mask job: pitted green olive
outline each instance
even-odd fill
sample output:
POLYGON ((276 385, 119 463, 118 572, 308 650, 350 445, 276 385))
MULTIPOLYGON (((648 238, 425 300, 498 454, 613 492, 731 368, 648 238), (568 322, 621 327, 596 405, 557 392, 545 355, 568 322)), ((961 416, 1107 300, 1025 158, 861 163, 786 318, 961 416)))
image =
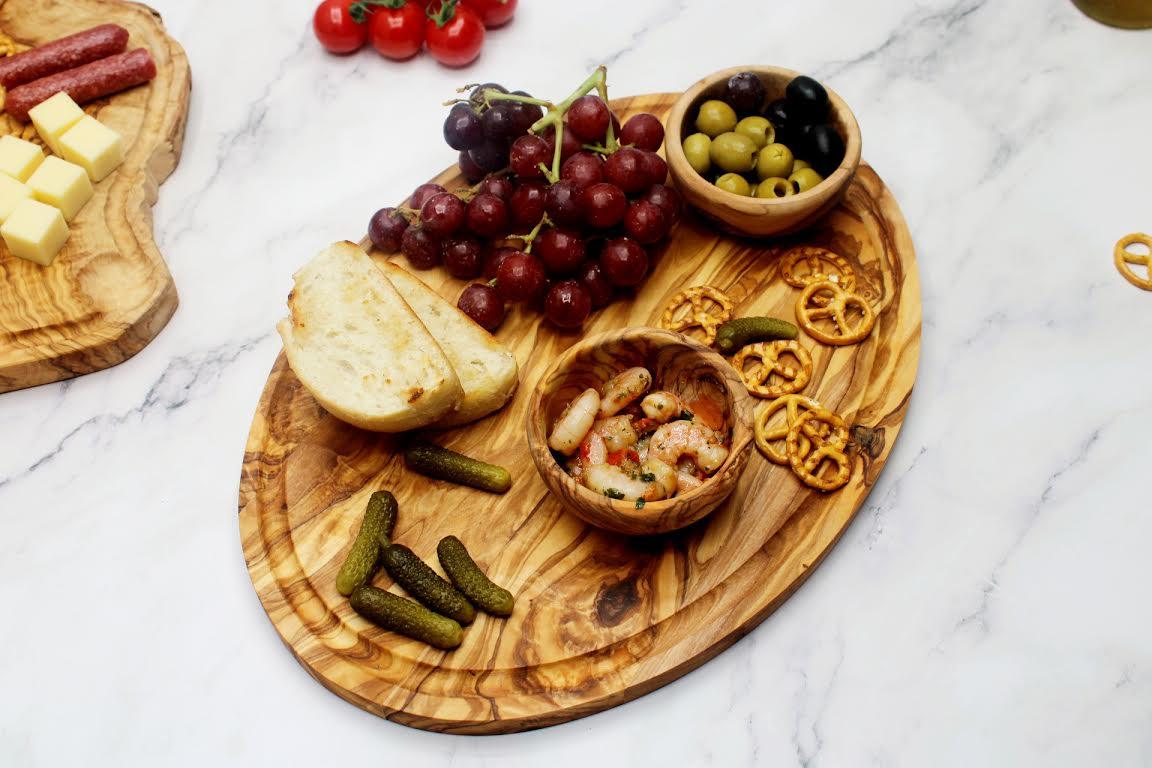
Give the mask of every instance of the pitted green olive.
POLYGON ((770 121, 763 117, 757 116, 749 116, 741 120, 735 127, 735 132, 748 137, 752 139, 758 149, 774 141, 775 131, 770 121))
POLYGON ((689 136, 683 141, 683 151, 690 166, 699 174, 704 174, 708 172, 711 166, 710 153, 711 139, 703 133, 697 133, 689 136))
POLYGON ((775 143, 766 145, 759 153, 756 162, 757 175, 762 179, 781 177, 786 179, 793 171, 794 159, 793 153, 786 145, 775 143))
POLYGON ((737 115, 731 106, 721 100, 710 100, 705 102, 700 106, 695 123, 697 130, 709 136, 714 138, 724 133, 733 131, 737 123, 737 115))
POLYGON ((748 181, 742 175, 735 173, 726 173, 717 179, 714 186, 731 193, 743 196, 750 196, 750 186, 748 181))
POLYGON ((752 170, 756 163, 756 156, 757 148, 753 140, 743 135, 733 132, 726 132, 713 139, 710 148, 710 159, 714 165, 725 171, 741 173, 752 170))

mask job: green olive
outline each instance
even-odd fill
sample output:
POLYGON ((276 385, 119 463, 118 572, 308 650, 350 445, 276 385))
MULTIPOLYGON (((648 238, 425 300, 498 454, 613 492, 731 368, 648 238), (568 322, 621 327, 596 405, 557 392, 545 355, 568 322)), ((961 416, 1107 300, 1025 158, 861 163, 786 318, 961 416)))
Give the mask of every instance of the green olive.
POLYGON ((763 179, 758 185, 756 197, 763 199, 766 198, 781 198, 791 196, 795 193, 793 186, 788 179, 777 177, 763 179))
POLYGON ((765 145, 759 152, 756 163, 757 174, 762 179, 777 178, 775 177, 786 178, 792 173, 794 162, 793 154, 787 146, 777 143, 765 145))
POLYGON ((798 158, 794 159, 793 172, 802 169, 811 167, 807 161, 798 158))
POLYGON ((737 115, 731 106, 721 100, 710 100, 705 102, 700 106, 695 123, 697 130, 710 137, 714 138, 724 133, 733 131, 737 123, 737 115))
POLYGON ((690 166, 699 174, 704 174, 708 172, 711 166, 710 153, 711 139, 703 133, 696 133, 687 137, 683 143, 683 151, 690 166))
POLYGON ((742 175, 735 173, 726 173, 717 179, 714 185, 721 189, 731 193, 743 196, 750 196, 750 186, 748 181, 742 175))
POLYGON ((823 178, 820 174, 810 167, 806 167, 798 170, 794 170, 788 178, 797 193, 801 193, 807 191, 822 182, 823 178))
POLYGON ((746 136, 752 139, 758 149, 774 141, 775 135, 775 130, 772 124, 768 119, 758 116, 749 116, 741 120, 735 127, 735 132, 746 136))
POLYGON ((710 149, 710 157, 713 164, 725 171, 741 173, 750 171, 756 166, 756 153, 757 149, 755 143, 749 137, 733 132, 726 132, 713 139, 710 149))

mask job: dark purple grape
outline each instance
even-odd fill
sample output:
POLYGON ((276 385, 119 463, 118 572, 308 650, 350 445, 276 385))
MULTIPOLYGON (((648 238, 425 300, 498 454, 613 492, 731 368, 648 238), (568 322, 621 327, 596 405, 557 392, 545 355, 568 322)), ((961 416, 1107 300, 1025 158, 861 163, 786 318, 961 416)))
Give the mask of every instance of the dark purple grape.
POLYGON ((518 138, 512 144, 509 155, 509 161, 512 171, 522 179, 538 179, 544 177, 544 172, 539 166, 540 162, 550 167, 552 154, 547 141, 536 135, 526 135, 518 138))
POLYGON ((549 289, 545 303, 545 315, 549 321, 561 328, 571 329, 580 327, 589 316, 592 306, 591 298, 587 289, 579 280, 565 280, 554 285, 549 289))
POLYGON ((553 228, 540 233, 533 246, 533 252, 540 258, 548 274, 559 276, 573 274, 585 258, 585 244, 579 233, 561 228, 553 228))
POLYGON ((419 186, 415 189, 410 198, 410 207, 416 210, 420 210, 426 201, 437 194, 443 193, 448 191, 439 184, 427 183, 419 186))
POLYGON ((416 269, 425 270, 436 266, 440 261, 440 243, 420 226, 410 226, 405 232, 402 238, 401 249, 411 265, 416 269))
POLYGON ((493 247, 489 246, 485 251, 483 258, 483 275, 484 279, 489 281, 493 280, 497 277, 499 266, 508 256, 520 252, 516 249, 508 247, 493 247))
POLYGON ((466 209, 466 221, 468 229, 473 233, 483 238, 490 239, 502 237, 508 233, 509 221, 508 205, 501 198, 489 193, 480 193, 469 202, 466 209))
POLYGON ((487 173, 499 170, 506 166, 508 161, 508 150, 506 144, 486 141, 482 145, 469 151, 470 157, 477 166, 487 173))
POLYGON ((628 195, 636 194, 642 191, 649 185, 644 169, 644 161, 642 151, 625 146, 608 157, 604 165, 605 180, 618 186, 628 195))
POLYGON ((628 208, 628 201, 626 196, 620 188, 610 183, 602 182, 591 186, 585 189, 582 201, 585 221, 589 226, 600 229, 606 229, 614 226, 622 220, 628 208))
POLYGON ((478 324, 490 332, 498 328, 505 318, 506 310, 504 302, 494 288, 485 284, 474 284, 465 288, 458 301, 458 308, 478 324))
POLYGON ((546 184, 535 182, 524 182, 517 187, 509 202, 513 227, 517 231, 521 233, 527 233, 540 221, 546 211, 547 189, 546 184))
POLYGON ((613 286, 609 281, 602 267, 598 261, 589 261, 580 269, 579 278, 589 293, 593 309, 597 309, 610 303, 613 297, 613 286))
POLYGON ((599 155, 592 152, 583 151, 575 154, 563 163, 561 170, 561 178, 574 182, 578 186, 584 188, 603 180, 603 162, 599 155))
POLYGON ((442 245, 442 261, 448 272, 454 277, 462 279, 470 279, 479 276, 482 270, 481 258, 482 250, 478 241, 468 237, 461 237, 445 240, 442 245))
MULTIPOLYGON (((543 117, 543 109, 538 105, 515 102, 511 102, 517 134, 523 134, 528 132, 532 125, 543 117)), ((515 95, 531 98, 531 95, 523 91, 514 91, 515 95)))
POLYGON ((501 101, 495 103, 492 107, 484 111, 481 117, 484 136, 488 141, 498 143, 508 143, 515 137, 516 133, 515 117, 510 103, 501 101))
POLYGON ((546 210, 553 223, 559 225, 576 226, 581 222, 583 213, 582 204, 583 189, 570 180, 561 180, 548 187, 546 202, 546 210))
POLYGON ((494 195, 508 202, 515 188, 515 186, 510 178, 506 176, 491 176, 480 183, 479 191, 494 195))
POLYGON ((638 243, 645 244, 651 244, 657 242, 667 234, 669 227, 668 219, 663 210, 655 204, 647 200, 640 200, 630 203, 624 218, 624 227, 627 234, 638 243))
POLYGON ((645 194, 643 198, 655 204, 663 210, 670 223, 675 223, 679 218, 682 207, 682 198, 676 190, 663 184, 656 184, 645 194))
POLYGON ((485 171, 478 166, 472 158, 468 151, 461 151, 458 160, 458 164, 462 174, 469 183, 474 183, 478 181, 485 175, 485 171))
POLYGON ((589 94, 576 99, 570 107, 566 115, 568 125, 578 138, 590 143, 603 141, 607 132, 610 122, 610 115, 608 106, 597 96, 589 94))
POLYGON ((648 255, 644 248, 630 238, 622 237, 607 241, 600 255, 600 263, 606 277, 613 285, 621 287, 632 287, 642 282, 648 271, 648 255))
POLYGON ((665 134, 664 128, 660 120, 653 115, 646 113, 642 113, 632 116, 618 133, 620 143, 624 145, 631 145, 638 149, 655 152, 662 146, 665 134))
POLYGON ((539 296, 545 286, 546 276, 543 266, 539 260, 533 256, 522 252, 516 252, 507 256, 498 267, 496 279, 496 289, 505 300, 515 302, 529 301, 539 296))
POLYGON ((494 90, 500 93, 508 93, 507 89, 502 85, 495 83, 486 83, 475 86, 470 93, 469 99, 473 104, 480 105, 484 104, 484 91, 489 90, 494 90))
POLYGON ((456 150, 467 150, 477 146, 483 141, 484 137, 480 116, 468 105, 460 103, 452 107, 444 123, 443 132, 444 137, 449 146, 456 150))
POLYGON ((759 77, 753 72, 741 72, 729 78, 726 86, 725 101, 738 113, 743 116, 758 114, 765 98, 765 88, 759 77))
POLYGON ((377 211, 370 220, 368 231, 369 238, 377 249, 388 252, 395 252, 400 248, 402 237, 409 224, 407 219, 394 208, 389 207, 377 211))
POLYGON ((428 234, 437 239, 442 239, 453 235, 463 226, 465 219, 465 204, 452 193, 443 192, 435 195, 427 200, 421 208, 421 223, 423 228, 428 234))
POLYGON ((666 161, 654 152, 642 152, 642 159, 641 166, 646 182, 645 187, 663 183, 667 180, 668 168, 666 161))

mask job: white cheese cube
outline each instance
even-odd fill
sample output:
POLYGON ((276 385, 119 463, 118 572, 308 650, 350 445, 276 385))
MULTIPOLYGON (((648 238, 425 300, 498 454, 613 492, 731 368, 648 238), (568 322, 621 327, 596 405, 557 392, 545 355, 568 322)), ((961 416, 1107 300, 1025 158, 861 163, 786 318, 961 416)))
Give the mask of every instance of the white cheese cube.
POLYGON ((22 182, 26 181, 44 160, 44 154, 40 147, 30 142, 22 140, 10 135, 0 136, 0 172, 22 182))
POLYGON ((13 255, 46 266, 51 264, 68 239, 70 232, 61 212, 56 208, 34 200, 25 200, 18 204, 0 228, 0 235, 13 255))
POLYGON ((85 113, 66 92, 61 92, 41 103, 29 111, 29 116, 42 140, 50 147, 55 154, 60 155, 59 138, 84 117, 85 113))
POLYGON ((26 185, 4 174, 0 174, 0 224, 3 224, 16 206, 20 201, 33 199, 32 190, 26 185))
POLYGON ((27 183, 36 199, 59 209, 67 221, 71 221, 85 204, 92 198, 94 192, 92 184, 85 170, 79 166, 50 155, 30 178, 27 183))
POLYGON ((91 116, 86 115, 62 135, 59 142, 62 156, 67 160, 84 168, 95 183, 105 178, 122 163, 124 158, 122 137, 115 131, 108 128, 91 116))

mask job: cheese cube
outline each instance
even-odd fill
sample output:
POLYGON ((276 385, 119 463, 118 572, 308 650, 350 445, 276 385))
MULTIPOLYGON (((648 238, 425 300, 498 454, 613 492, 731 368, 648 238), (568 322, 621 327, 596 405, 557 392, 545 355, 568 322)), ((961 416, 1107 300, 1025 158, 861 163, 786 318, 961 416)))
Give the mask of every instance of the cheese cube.
POLYGON ((42 162, 44 158, 43 150, 35 144, 22 140, 10 135, 0 136, 0 172, 22 182, 26 181, 42 162))
POLYGON ((25 200, 18 204, 0 228, 0 235, 13 255, 46 266, 50 265, 64 245, 70 234, 62 214, 58 209, 34 200, 25 200))
POLYGON ((94 192, 92 184, 85 170, 79 166, 50 155, 41 165, 27 182, 36 199, 59 209, 67 221, 71 221, 85 204, 92 198, 94 192))
POLYGON ((0 174, 0 224, 3 224, 16 206, 20 201, 33 199, 32 190, 26 185, 4 174, 0 174))
POLYGON ((41 103, 29 111, 29 116, 42 140, 50 147, 55 154, 60 155, 59 138, 84 117, 85 113, 66 92, 61 92, 41 103))
POLYGON ((86 115, 71 128, 64 133, 59 142, 64 159, 83 167, 95 183, 105 178, 122 163, 124 158, 122 137, 117 133, 90 116, 86 115))

